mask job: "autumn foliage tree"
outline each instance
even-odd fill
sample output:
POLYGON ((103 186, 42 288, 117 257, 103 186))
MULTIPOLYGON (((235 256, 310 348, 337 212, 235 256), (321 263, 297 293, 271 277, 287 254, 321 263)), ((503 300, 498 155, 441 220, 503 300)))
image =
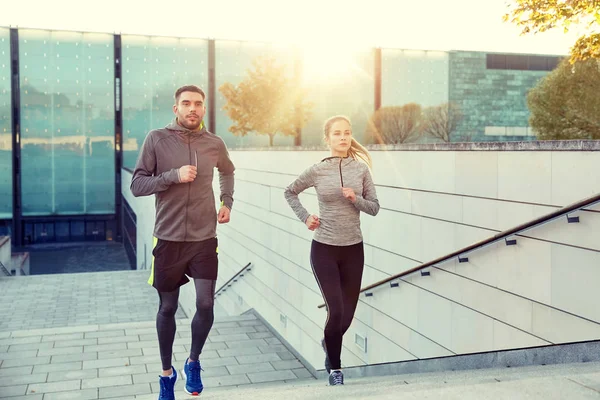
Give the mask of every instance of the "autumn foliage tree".
POLYGON ((596 60, 579 61, 571 65, 568 60, 564 60, 557 68, 539 82, 537 86, 529 92, 527 100, 531 114, 530 119, 530 124, 540 140, 595 139, 600 139, 600 62, 596 60))
POLYGON ((415 103, 411 103, 401 106, 396 106, 382 107, 375 111, 370 120, 367 129, 369 135, 374 143, 379 144, 396 144, 403 143, 410 139, 417 137, 419 132, 422 114, 422 109, 420 105, 415 103))
POLYGON ((294 137, 310 118, 312 104, 304 100, 306 96, 305 90, 301 86, 299 80, 289 73, 289 67, 279 63, 272 57, 259 57, 253 61, 253 68, 247 71, 247 76, 236 86, 230 83, 223 84, 219 89, 220 93, 224 96, 227 102, 223 108, 234 123, 228 130, 237 136, 244 136, 251 132, 269 135, 269 146, 273 145, 274 136, 278 134, 294 137))
POLYGON ((576 26, 583 29, 584 33, 571 48, 571 63, 592 58, 600 59, 600 0, 512 0, 508 13, 504 15, 504 20, 517 24, 522 30, 522 34, 543 32, 554 28, 562 27, 566 33, 571 27, 576 26))
POLYGON ((458 105, 451 103, 446 103, 436 106, 429 107, 424 110, 421 128, 421 134, 440 139, 445 142, 450 142, 451 135, 456 129, 463 117, 463 115, 458 105))

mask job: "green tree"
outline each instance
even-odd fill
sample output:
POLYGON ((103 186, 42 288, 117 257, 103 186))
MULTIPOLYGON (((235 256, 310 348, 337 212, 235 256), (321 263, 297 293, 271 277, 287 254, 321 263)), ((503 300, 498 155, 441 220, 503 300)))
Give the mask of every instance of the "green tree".
POLYGON ((277 133, 289 136, 295 136, 311 117, 312 103, 305 101, 306 91, 301 86, 299 80, 289 74, 289 67, 279 63, 272 57, 259 57, 253 61, 253 69, 248 70, 246 78, 236 86, 230 83, 223 84, 219 89, 227 101, 223 108, 234 123, 228 130, 237 136, 244 136, 251 132, 269 135, 269 146, 273 146, 273 138, 277 133))
POLYGON ((504 21, 509 21, 522 28, 522 34, 543 32, 558 27, 562 27, 566 33, 572 26, 581 27, 585 33, 578 39, 571 49, 571 63, 592 58, 600 59, 600 0, 511 0, 514 2, 509 5, 509 12, 504 15, 504 21))
POLYGON ((529 92, 527 100, 531 114, 529 123, 540 140, 590 139, 600 139, 600 62, 594 60, 580 61, 572 64, 566 59, 557 68, 539 82, 537 86, 529 92))
POLYGON ((368 125, 367 131, 373 143, 380 144, 394 144, 403 143, 419 135, 422 116, 422 110, 421 106, 415 103, 410 103, 402 106, 396 106, 382 107, 373 113, 368 125))

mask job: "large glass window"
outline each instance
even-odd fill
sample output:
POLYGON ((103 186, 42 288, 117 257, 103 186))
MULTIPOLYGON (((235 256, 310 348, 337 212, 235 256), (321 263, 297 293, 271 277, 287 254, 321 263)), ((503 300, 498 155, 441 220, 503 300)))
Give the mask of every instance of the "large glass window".
POLYGON ((426 51, 391 49, 382 49, 382 106, 400 106, 410 103, 416 103, 424 107, 435 106, 448 102, 449 57, 448 53, 436 51, 426 51))
POLYGON ((11 80, 10 57, 10 30, 5 28, 0 28, 0 219, 12 219, 12 120, 11 97, 11 80))
MULTIPOLYGON (((196 39, 123 35, 122 39, 123 117, 123 165, 133 170, 139 151, 148 132, 153 129, 163 128, 173 120, 174 94, 178 87, 188 84, 193 84, 201 87, 208 95, 208 40, 196 39)), ((204 121, 207 127, 209 123, 207 111, 204 121)))
POLYGON ((323 123, 328 117, 340 114, 348 116, 352 122, 354 136, 360 141, 365 141, 367 124, 374 110, 374 49, 354 50, 340 49, 332 47, 320 49, 305 49, 303 53, 303 80, 308 90, 308 99, 314 104, 312 117, 302 131, 302 145, 309 145, 323 144, 323 134, 322 129, 323 123))
MULTIPOLYGON (((248 76, 248 71, 253 69, 253 63, 257 58, 267 56, 274 56, 278 62, 287 65, 290 76, 294 76, 295 61, 294 50, 277 44, 258 42, 230 41, 216 41, 215 47, 216 59, 215 63, 216 87, 216 132, 230 147, 249 146, 269 146, 269 135, 258 135, 252 132, 243 137, 233 135, 229 130, 233 122, 222 108, 226 103, 224 96, 219 92, 219 88, 226 83, 237 85, 248 76)), ((292 136, 274 135, 274 145, 291 145, 295 142, 292 136)))
POLYGON ((115 187, 114 152, 114 56, 113 35, 100 34, 19 29, 21 120, 22 193, 23 215, 40 215, 97 214, 114 213, 115 187))

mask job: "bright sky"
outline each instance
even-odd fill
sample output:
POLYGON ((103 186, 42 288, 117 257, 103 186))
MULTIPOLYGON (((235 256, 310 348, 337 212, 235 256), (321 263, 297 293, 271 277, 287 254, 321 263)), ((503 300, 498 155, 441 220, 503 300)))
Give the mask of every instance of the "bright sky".
POLYGON ((68 0, 7 0, 1 5, 0 26, 4 26, 101 32, 246 40, 281 41, 317 46, 369 47, 378 46, 392 48, 431 50, 476 50, 502 52, 549 54, 567 54, 576 36, 572 33, 566 36, 561 30, 523 37, 514 25, 501 21, 508 0, 370 0, 366 1, 348 0, 223 0, 201 1, 104 0, 96 1, 68 0))

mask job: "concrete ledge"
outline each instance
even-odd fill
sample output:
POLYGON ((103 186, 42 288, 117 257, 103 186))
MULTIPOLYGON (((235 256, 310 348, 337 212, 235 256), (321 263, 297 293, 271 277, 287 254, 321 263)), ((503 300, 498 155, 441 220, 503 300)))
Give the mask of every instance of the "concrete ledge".
MULTIPOLYGON (((519 349, 453 356, 409 361, 351 367, 344 367, 344 375, 350 378, 367 377, 416 373, 494 368, 573 363, 600 361, 600 340, 584 342, 519 349)), ((326 370, 318 370, 316 376, 325 380, 327 376, 326 370)))
MULTIPOLYGON (((409 144, 387 145, 367 145, 366 147, 371 151, 600 151, 600 140, 563 140, 559 141, 524 141, 502 142, 470 142, 448 143, 409 144)), ((231 148, 230 151, 328 151, 327 147, 323 146, 277 146, 275 147, 247 147, 231 148)))

